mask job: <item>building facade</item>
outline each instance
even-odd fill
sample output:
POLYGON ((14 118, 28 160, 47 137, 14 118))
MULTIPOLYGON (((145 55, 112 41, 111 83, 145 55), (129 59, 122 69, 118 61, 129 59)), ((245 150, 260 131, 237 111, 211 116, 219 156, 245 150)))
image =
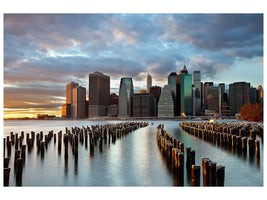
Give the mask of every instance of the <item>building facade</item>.
POLYGON ((132 78, 128 78, 124 77, 125 78, 121 78, 120 84, 119 95, 118 105, 119 107, 118 112, 119 110, 119 117, 128 117, 132 116, 132 105, 133 87, 133 83, 132 78))
POLYGON ((177 91, 176 89, 177 99, 177 114, 180 115, 191 115, 193 114, 192 95, 192 76, 190 73, 189 75, 185 65, 184 66, 183 70, 181 70, 179 75, 177 75, 176 81, 176 85, 177 91))
POLYGON ((71 104, 63 104, 62 107, 62 117, 69 118, 71 117, 71 104))
POLYGON ((75 108, 73 106, 73 92, 74 88, 80 87, 79 86, 79 84, 74 82, 70 82, 70 83, 66 85, 66 104, 70 104, 71 107, 70 108, 71 112, 70 110, 70 117, 74 118, 75 116, 75 108))
POLYGON ((242 82, 236 82, 229 85, 229 105, 231 114, 234 115, 240 112, 241 107, 245 104, 249 103, 249 95, 250 83, 242 82))
POLYGON ((201 91, 202 93, 201 88, 201 76, 200 71, 194 71, 193 74, 193 82, 195 90, 195 103, 193 104, 196 115, 197 114, 201 112, 201 91))
POLYGON ((148 72, 146 79, 146 92, 149 93, 150 89, 151 86, 152 88, 152 77, 148 72))
POLYGON ((90 96, 89 103, 89 118, 107 116, 107 111, 108 107, 110 104, 110 77, 100 72, 95 72, 91 74, 89 74, 89 98, 90 96))
POLYGON ((176 84, 176 76, 177 76, 176 72, 171 72, 168 77, 168 84, 170 87, 170 89, 171 91, 174 104, 174 115, 177 116, 177 108, 176 91, 177 93, 176 84))
POLYGON ((159 100, 158 105, 158 117, 174 117, 174 105, 173 98, 170 86, 169 85, 165 85, 162 90, 159 100))
POLYGON ((73 89, 73 104, 74 112, 73 114, 74 118, 82 118, 86 116, 85 107, 86 109, 86 88, 84 87, 79 86, 73 89))
POLYGON ((133 117, 150 117, 154 116, 154 98, 152 94, 148 93, 138 93, 133 95, 133 117))
POLYGON ((220 94, 219 96, 219 91, 218 87, 213 86, 209 86, 211 87, 206 88, 206 94, 207 110, 213 110, 217 113, 219 113, 220 109, 219 107, 221 106, 219 106, 220 100, 219 101, 220 94))

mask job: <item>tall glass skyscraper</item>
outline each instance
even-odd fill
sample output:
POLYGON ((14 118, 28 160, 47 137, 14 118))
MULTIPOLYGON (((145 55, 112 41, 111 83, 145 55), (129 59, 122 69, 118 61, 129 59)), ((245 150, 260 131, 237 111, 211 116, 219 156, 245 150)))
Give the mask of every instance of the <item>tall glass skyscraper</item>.
POLYGON ((152 88, 152 77, 148 72, 147 76, 146 81, 147 86, 146 84, 146 92, 149 93, 150 91, 151 86, 152 88))
POLYGON ((133 89, 133 85, 132 78, 121 78, 119 93, 119 117, 128 117, 132 115, 132 103, 133 89))
POLYGON ((178 115, 184 115, 182 114, 188 115, 192 115, 193 112, 192 111, 193 106, 192 103, 192 76, 190 73, 189 75, 185 65, 184 66, 183 70, 181 70, 179 75, 177 75, 176 83, 177 89, 177 93, 176 91, 177 97, 177 107, 178 115))
POLYGON ((168 84, 170 87, 170 89, 171 91, 174 104, 174 114, 176 117, 177 113, 176 94, 176 76, 177 76, 176 72, 171 72, 168 77, 168 84))

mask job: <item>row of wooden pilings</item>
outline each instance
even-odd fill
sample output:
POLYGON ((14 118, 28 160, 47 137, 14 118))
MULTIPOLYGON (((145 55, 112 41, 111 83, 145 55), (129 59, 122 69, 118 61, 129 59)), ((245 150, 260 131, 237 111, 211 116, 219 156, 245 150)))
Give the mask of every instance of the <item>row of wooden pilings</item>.
MULTIPOLYGON (((168 164, 172 169, 174 176, 178 176, 177 177, 180 183, 180 185, 184 185, 184 166, 185 154, 184 150, 186 150, 186 170, 189 175, 191 175, 187 177, 191 177, 191 186, 200 186, 200 178, 201 172, 200 174, 201 169, 200 165, 196 165, 195 161, 196 151, 188 147, 184 147, 184 143, 175 138, 167 133, 164 129, 164 124, 159 124, 156 130, 157 139, 157 143, 163 155, 166 159, 168 164)), ((207 158, 202 157, 202 168, 203 182, 203 186, 224 186, 225 171, 225 167, 221 165, 217 165, 216 162, 213 162, 207 158)))
POLYGON ((125 122, 127 123, 112 124, 86 126, 82 126, 82 128, 77 127, 65 128, 65 135, 60 130, 56 135, 53 131, 49 131, 48 134, 43 134, 42 130, 41 132, 36 134, 33 130, 30 135, 30 133, 26 133, 26 140, 25 137, 24 131, 22 131, 19 137, 17 132, 15 135, 12 131, 10 135, 3 139, 4 169, 4 186, 9 186, 10 173, 12 168, 9 164, 10 162, 12 149, 14 149, 14 165, 13 169, 16 176, 16 180, 17 186, 21 186, 22 180, 22 176, 23 166, 25 165, 26 153, 26 146, 28 153, 31 153, 32 149, 37 149, 37 154, 42 156, 40 158, 44 160, 45 152, 48 148, 49 143, 53 140, 55 145, 57 143, 58 154, 61 154, 62 141, 64 145, 64 157, 66 162, 69 156, 68 153, 68 145, 71 146, 73 155, 76 161, 78 158, 78 152, 79 142, 81 145, 85 144, 85 148, 88 149, 88 141, 90 148, 90 156, 93 156, 95 147, 98 146, 101 153, 103 149, 103 144, 111 141, 114 145, 117 139, 119 139, 125 136, 131 132, 140 128, 148 126, 148 122, 125 122))
POLYGON ((260 144, 259 140, 256 140, 256 132, 254 129, 250 129, 248 123, 243 126, 239 125, 238 126, 219 123, 197 122, 183 122, 179 124, 182 129, 190 134, 208 141, 216 143, 216 142, 222 146, 231 146, 232 148, 236 148, 243 151, 243 152, 247 152, 247 145, 249 148, 249 152, 251 156, 255 151, 257 156, 260 156, 260 144))

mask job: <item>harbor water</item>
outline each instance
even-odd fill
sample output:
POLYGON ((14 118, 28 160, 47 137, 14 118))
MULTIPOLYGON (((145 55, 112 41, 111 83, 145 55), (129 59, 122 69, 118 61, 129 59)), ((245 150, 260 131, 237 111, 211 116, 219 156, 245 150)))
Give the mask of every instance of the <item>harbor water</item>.
MULTIPOLYGON (((26 157, 22 175, 22 186, 176 186, 177 181, 158 147, 156 140, 156 127, 160 124, 164 124, 164 129, 168 133, 184 143, 184 147, 190 147, 196 151, 195 160, 196 165, 201 165, 201 157, 206 157, 220 165, 225 166, 225 186, 263 186, 263 143, 257 135, 257 139, 260 140, 260 157, 250 155, 217 145, 193 136, 180 129, 179 125, 180 121, 149 121, 149 126, 138 129, 119 139, 115 143, 109 142, 104 143, 102 152, 96 147, 92 156, 89 149, 83 144, 79 144, 78 155, 78 159, 75 160, 69 145, 69 157, 66 162, 64 158, 64 147, 62 144, 62 152, 58 151, 57 141, 48 143, 43 160, 37 152, 36 141, 31 151, 26 150, 26 157)), ((95 125, 114 124, 120 123, 124 121, 116 121, 58 120, 6 120, 4 123, 4 137, 9 136, 11 132, 20 134, 23 130, 25 135, 34 130, 36 134, 43 130, 44 135, 52 130, 55 134, 61 130, 65 134, 65 127, 78 127, 95 125)), ((11 168, 9 186, 17 186, 14 170, 14 147, 12 146, 11 158, 8 166, 11 168)), ((191 186, 191 181, 188 177, 185 169, 184 178, 184 186, 191 186)), ((202 186, 202 175, 200 184, 202 186)))

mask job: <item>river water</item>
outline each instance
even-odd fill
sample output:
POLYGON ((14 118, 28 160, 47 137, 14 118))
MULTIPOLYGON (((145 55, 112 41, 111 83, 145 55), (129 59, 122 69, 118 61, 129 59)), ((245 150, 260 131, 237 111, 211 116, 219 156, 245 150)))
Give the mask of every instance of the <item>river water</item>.
MULTIPOLYGON (((72 154, 71 148, 69 145, 69 157, 66 162, 64 158, 64 144, 61 153, 58 152, 57 144, 52 139, 48 146, 43 159, 40 158, 35 145, 29 153, 26 148, 26 158, 22 178, 22 186, 176 186, 177 181, 168 167, 158 147, 156 140, 156 128, 159 123, 164 124, 165 129, 168 133, 182 141, 185 147, 190 147, 196 151, 196 165, 201 165, 201 157, 207 157, 219 165, 225 165, 225 186, 263 186, 263 144, 260 140, 260 157, 242 153, 218 146, 188 134, 180 129, 179 125, 180 121, 148 121, 150 125, 130 133, 121 139, 117 139, 115 144, 109 143, 104 144, 102 152, 95 147, 94 156, 90 155, 89 147, 86 149, 84 144, 79 146, 79 154, 76 162, 72 154)), ((42 130, 45 136, 51 129, 56 133, 61 130, 65 133, 65 127, 77 127, 107 124, 115 124, 123 121, 86 121, 42 120, 24 121, 20 120, 4 121, 4 137, 9 136, 11 131, 20 135, 21 131, 27 132, 34 131, 38 133, 42 130)), ((14 151, 13 146, 9 166, 11 169, 9 186, 16 186, 16 180, 13 167, 14 151)), ((185 169, 184 180, 184 186, 190 186, 192 181, 187 178, 187 173, 185 169)))

